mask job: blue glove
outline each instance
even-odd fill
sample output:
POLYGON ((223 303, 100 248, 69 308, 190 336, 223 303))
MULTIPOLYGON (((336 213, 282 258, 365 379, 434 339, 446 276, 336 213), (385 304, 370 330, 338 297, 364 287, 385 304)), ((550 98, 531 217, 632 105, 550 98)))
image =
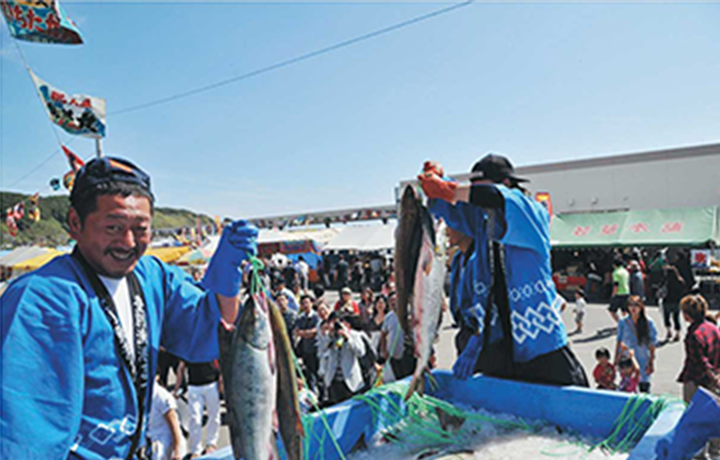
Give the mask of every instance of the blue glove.
POLYGON ((453 373, 455 377, 464 380, 466 379, 474 373, 474 369, 482 349, 482 340, 479 335, 473 334, 468 341, 466 346, 463 350, 453 366, 453 373))
POLYGON ((257 253, 257 241, 258 231, 256 227, 244 220, 238 220, 225 227, 215 252, 210 262, 202 282, 204 288, 226 297, 235 297, 240 290, 242 279, 241 263, 257 253))

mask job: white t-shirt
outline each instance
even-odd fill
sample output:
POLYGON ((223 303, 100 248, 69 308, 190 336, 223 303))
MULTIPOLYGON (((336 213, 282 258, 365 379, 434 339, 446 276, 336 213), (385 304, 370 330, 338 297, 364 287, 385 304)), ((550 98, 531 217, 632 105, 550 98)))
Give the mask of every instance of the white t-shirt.
POLYGON ((296 264, 295 268, 305 277, 307 277, 309 273, 309 266, 306 262, 302 261, 298 261, 296 264))
POLYGON ((126 277, 120 279, 98 276, 103 283, 112 297, 114 303, 118 314, 121 325, 133 356, 135 351, 134 326, 133 315, 128 284, 126 277))
POLYGON ((404 351, 404 341, 402 327, 400 326, 398 318, 394 311, 390 311, 386 316, 383 322, 381 331, 387 333, 387 341, 386 343, 387 351, 391 356, 393 358, 398 359, 402 358, 404 351))
POLYGON ((586 302, 584 298, 578 298, 580 299, 576 299, 575 306, 575 313, 584 313, 586 308, 586 302))
POLYGON ((172 439, 172 432, 164 416, 171 410, 177 410, 177 402, 172 394, 156 381, 153 386, 153 391, 150 410, 148 417, 147 435, 152 441, 172 439))

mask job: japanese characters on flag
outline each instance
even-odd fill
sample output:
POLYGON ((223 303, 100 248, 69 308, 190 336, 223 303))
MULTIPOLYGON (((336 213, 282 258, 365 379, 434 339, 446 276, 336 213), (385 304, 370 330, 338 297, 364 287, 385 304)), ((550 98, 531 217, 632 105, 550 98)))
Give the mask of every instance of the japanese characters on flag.
POLYGON ((106 131, 106 104, 105 99, 84 95, 70 95, 50 85, 38 77, 34 73, 30 72, 47 112, 52 122, 58 125, 68 133, 97 139, 105 137, 106 131))
POLYGON ((83 42, 81 34, 74 22, 69 18, 57 0, 1 0, 0 6, 11 34, 14 38, 31 42, 58 44, 82 44, 83 42))

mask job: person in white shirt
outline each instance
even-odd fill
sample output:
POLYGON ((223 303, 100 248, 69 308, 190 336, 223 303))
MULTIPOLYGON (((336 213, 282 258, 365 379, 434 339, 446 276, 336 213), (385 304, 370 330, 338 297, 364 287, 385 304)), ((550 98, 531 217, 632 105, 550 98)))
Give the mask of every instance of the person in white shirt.
POLYGON ((574 316, 575 317, 576 329, 572 334, 577 334, 582 332, 583 324, 583 320, 585 313, 587 302, 586 302, 584 290, 582 288, 578 288, 575 293, 575 297, 574 316))
POLYGON ((321 372, 327 392, 328 405, 333 405, 351 397, 362 389, 364 382, 359 358, 365 354, 365 345, 360 332, 351 328, 350 321, 355 321, 356 317, 338 312, 333 312, 325 323, 321 327, 319 342, 320 363, 323 368, 321 372))
POLYGON ((177 402, 172 394, 156 381, 153 390, 150 412, 148 418, 147 436, 149 440, 152 460, 181 460, 185 454, 185 442, 181 431, 177 408, 177 402))
POLYGON ((401 379, 412 374, 416 363, 412 347, 406 345, 406 338, 396 313, 396 307, 397 301, 395 292, 391 292, 388 297, 388 306, 390 310, 385 317, 381 330, 380 354, 382 358, 389 359, 395 378, 401 379))
POLYGON ((295 269, 299 275, 301 287, 302 290, 305 291, 308 289, 309 275, 309 266, 302 256, 299 256, 298 260, 295 264, 295 269))

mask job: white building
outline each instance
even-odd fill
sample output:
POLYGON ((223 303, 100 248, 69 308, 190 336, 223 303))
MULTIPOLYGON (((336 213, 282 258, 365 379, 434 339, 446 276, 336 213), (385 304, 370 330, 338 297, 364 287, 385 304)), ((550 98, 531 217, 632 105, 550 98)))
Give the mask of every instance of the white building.
MULTIPOLYGON (((687 147, 640 153, 611 156, 590 159, 516 167, 516 175, 531 180, 527 187, 532 193, 548 192, 551 197, 554 214, 595 211, 694 208, 720 205, 720 143, 702 146, 687 147)), ((467 182, 467 173, 453 176, 461 182, 467 182)))

